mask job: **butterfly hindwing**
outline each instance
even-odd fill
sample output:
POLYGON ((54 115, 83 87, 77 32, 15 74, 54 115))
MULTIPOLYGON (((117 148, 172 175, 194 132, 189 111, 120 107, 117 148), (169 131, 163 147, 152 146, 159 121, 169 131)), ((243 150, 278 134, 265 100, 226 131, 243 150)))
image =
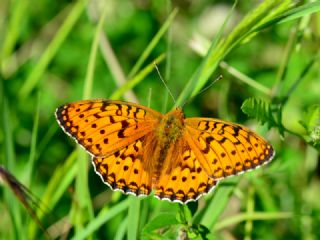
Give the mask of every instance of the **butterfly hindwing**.
POLYGON ((148 195, 151 191, 151 179, 149 175, 142 166, 141 152, 142 150, 142 139, 138 139, 138 140, 108 156, 103 158, 93 158, 93 164, 97 173, 101 176, 102 180, 110 186, 114 190, 120 190, 126 193, 130 193, 136 195, 148 195))
POLYGON ((208 193, 217 183, 213 178, 210 178, 201 165, 194 152, 187 143, 184 139, 181 139, 171 153, 170 151, 165 161, 173 163, 174 162, 176 163, 169 171, 163 170, 158 182, 155 188, 155 196, 160 199, 164 199, 177 202, 181 202, 186 203, 190 201, 194 201, 198 199, 201 195, 208 193))

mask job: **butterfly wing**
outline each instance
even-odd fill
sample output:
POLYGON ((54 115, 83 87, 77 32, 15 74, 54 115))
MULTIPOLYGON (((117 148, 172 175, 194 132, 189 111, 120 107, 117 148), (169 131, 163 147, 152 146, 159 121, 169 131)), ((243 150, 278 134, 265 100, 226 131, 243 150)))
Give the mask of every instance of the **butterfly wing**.
POLYGON ((204 118, 188 118, 185 120, 186 132, 185 137, 187 142, 194 152, 201 165, 209 176, 218 179, 233 175, 249 170, 266 163, 272 159, 274 155, 274 151, 271 145, 258 135, 250 130, 240 125, 234 124, 216 119, 204 118))
POLYGON ((135 195, 148 195, 151 190, 151 179, 148 173, 143 169, 141 155, 143 143, 143 138, 139 139, 125 147, 104 158, 99 158, 93 157, 93 163, 96 172, 107 185, 114 190, 121 190, 122 192, 129 193, 135 195))
POLYGON ((86 100, 64 105, 60 107, 56 110, 56 117, 60 125, 68 135, 72 137, 92 155, 99 158, 103 158, 136 141, 153 130, 159 118, 161 118, 161 114, 151 109, 135 104, 120 101, 102 100, 86 100))
POLYGON ((190 201, 195 201, 201 196, 209 192, 218 182, 214 179, 209 177, 201 165, 194 151, 190 147, 183 137, 181 138, 177 144, 169 149, 165 162, 172 165, 164 168, 155 188, 155 196, 160 199, 164 199, 176 202, 186 203, 190 201))

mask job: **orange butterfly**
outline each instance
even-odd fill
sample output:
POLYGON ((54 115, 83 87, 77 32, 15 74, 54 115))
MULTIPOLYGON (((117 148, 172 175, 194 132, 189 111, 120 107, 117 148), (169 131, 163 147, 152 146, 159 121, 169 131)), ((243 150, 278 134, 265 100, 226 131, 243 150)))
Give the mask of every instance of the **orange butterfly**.
POLYGON ((93 156, 93 163, 96 172, 110 188, 134 195, 148 195, 153 189, 157 198, 183 203, 198 199, 202 195, 207 193, 217 184, 218 180, 255 168, 270 161, 275 153, 271 145, 255 133, 242 126, 221 120, 209 118, 186 118, 180 107, 164 115, 154 110, 137 104, 120 101, 104 100, 86 100, 60 106, 56 111, 56 117, 61 127, 93 156))

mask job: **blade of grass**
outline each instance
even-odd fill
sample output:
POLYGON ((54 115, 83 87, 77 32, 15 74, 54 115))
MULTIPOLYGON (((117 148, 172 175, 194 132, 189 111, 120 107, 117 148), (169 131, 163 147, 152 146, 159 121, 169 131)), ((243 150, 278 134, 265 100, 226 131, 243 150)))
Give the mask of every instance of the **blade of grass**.
MULTIPOLYGON (((249 215, 251 215, 254 211, 255 204, 254 197, 254 189, 251 184, 251 186, 249 186, 247 200, 247 209, 246 213, 249 215)), ((245 221, 244 232, 245 230, 245 240, 249 240, 252 239, 253 227, 253 221, 249 219, 245 221)))
POLYGON ((127 199, 110 208, 107 206, 101 209, 101 210, 95 218, 91 221, 89 223, 84 229, 76 234, 72 239, 76 239, 78 240, 85 239, 92 234, 103 225, 114 217, 128 208, 130 203, 130 199, 128 197, 127 199))
POLYGON ((76 164, 77 172, 75 182, 75 193, 76 201, 72 201, 72 207, 70 211, 71 218, 75 228, 75 232, 78 232, 82 230, 84 226, 84 224, 88 219, 92 220, 94 216, 93 217, 93 212, 90 195, 88 183, 88 175, 89 157, 86 151, 79 146, 77 146, 77 159, 76 164))
POLYGON ((9 19, 9 23, 7 24, 8 28, 5 34, 4 33, 5 38, 3 44, 3 46, 1 55, 1 59, 0 63, 2 61, 1 68, 4 73, 6 68, 7 68, 6 63, 6 59, 11 55, 13 50, 15 46, 20 33, 21 29, 20 25, 23 20, 23 18, 26 18, 26 13, 28 13, 27 8, 29 5, 29 1, 25 0, 21 0, 17 1, 13 1, 12 4, 12 15, 7 19, 9 19))
MULTIPOLYGON (((38 59, 47 47, 50 41, 49 37, 54 35, 54 34, 59 28, 61 24, 69 13, 71 8, 72 8, 72 4, 70 4, 64 8, 58 13, 48 22, 35 34, 34 34, 27 40, 23 42, 19 42, 19 46, 14 46, 16 47, 9 57, 3 60, 3 65, 7 67, 3 69, 2 73, 8 80, 15 73, 24 65, 29 61, 33 61, 33 59, 38 59), (49 31, 52 34, 48 35, 49 31)), ((26 15, 23 17, 27 17, 26 15)))
POLYGON ((37 146, 37 138, 39 126, 39 122, 40 102, 40 92, 38 92, 38 94, 36 110, 34 117, 34 122, 32 131, 31 140, 30 151, 29 158, 28 162, 26 166, 26 171, 27 173, 25 185, 30 185, 32 179, 34 166, 36 158, 37 146))
POLYGON ((125 235, 127 231, 128 223, 128 217, 126 217, 121 223, 121 224, 118 228, 116 234, 114 238, 114 240, 121 240, 125 239, 125 235))
MULTIPOLYGON (((198 84, 200 78, 204 71, 206 65, 209 60, 210 55, 211 55, 215 48, 219 48, 219 42, 222 36, 222 34, 226 25, 229 20, 234 9, 237 3, 237 1, 236 0, 233 6, 225 20, 217 35, 211 43, 210 47, 207 54, 196 71, 195 73, 188 82, 178 98, 176 102, 174 107, 182 106, 187 100, 189 97, 196 94, 194 90, 198 84)), ((214 66, 214 70, 215 68, 217 66, 214 66)))
POLYGON ((104 21, 107 13, 108 5, 106 4, 103 10, 98 23, 97 27, 96 27, 94 39, 91 48, 88 66, 87 70, 86 75, 83 92, 83 98, 86 99, 90 98, 92 92, 92 88, 94 76, 94 72, 96 61, 97 52, 99 45, 99 38, 102 31, 104 21))
POLYGON ((263 178, 258 178, 254 176, 250 178, 250 182, 254 184, 255 189, 257 197, 262 206, 263 210, 267 212, 274 212, 278 211, 278 206, 277 208, 276 200, 273 198, 272 193, 271 186, 268 185, 266 181, 265 182, 263 178))
POLYGON ((86 1, 84 0, 78 0, 74 5, 74 6, 61 27, 45 51, 42 55, 38 62, 33 69, 20 89, 18 96, 22 99, 26 98, 30 93, 39 83, 46 69, 59 49, 66 38, 73 28, 75 24, 81 15, 84 9, 86 1))
MULTIPOLYGON (((188 83, 179 97, 176 104, 178 106, 185 101, 188 97, 196 95, 199 90, 203 87, 209 78, 216 69, 219 63, 228 53, 242 42, 246 38, 250 35, 252 35, 252 30, 262 22, 264 18, 266 18, 270 12, 275 11, 279 7, 282 11, 286 11, 283 6, 278 4, 282 2, 278 0, 266 0, 257 7, 244 18, 229 35, 226 39, 220 39, 212 41, 209 51, 196 72, 192 77, 188 83)), ((230 15, 233 11, 235 4, 229 14, 230 15)), ((226 20, 228 20, 228 16, 226 20)))
POLYGON ((289 219, 293 217, 293 214, 290 212, 279 212, 271 213, 259 212, 255 212, 251 214, 243 213, 239 214, 220 221, 215 225, 214 230, 214 231, 218 231, 241 222, 248 220, 253 221, 262 220, 260 221, 271 220, 276 220, 289 219))
MULTIPOLYGON (((74 212, 77 221, 75 222, 76 232, 79 232, 83 227, 84 223, 87 219, 88 216, 91 222, 94 216, 92 206, 89 189, 88 182, 88 154, 80 147, 78 147, 78 160, 77 158, 78 171, 76 179, 76 192, 77 202, 74 202, 73 206, 74 212)), ((93 42, 91 48, 88 66, 86 74, 83 91, 83 99, 89 99, 91 95, 94 77, 94 72, 96 60, 97 51, 99 44, 99 39, 100 35, 106 15, 107 11, 107 3, 104 7, 97 26, 95 32, 93 42)))
POLYGON ((223 39, 220 41, 216 48, 209 50, 207 61, 205 62, 205 66, 198 80, 198 83, 193 93, 193 95, 202 88, 210 76, 214 71, 218 65, 221 60, 227 56, 227 54, 237 46, 246 38, 251 34, 250 30, 260 23, 269 13, 276 8, 281 1, 277 0, 266 0, 256 7, 253 11, 246 15, 242 21, 238 24, 225 40, 223 39))
MULTIPOLYGON (((116 55, 113 50, 110 42, 108 38, 104 34, 100 34, 100 47, 102 55, 106 63, 110 70, 111 75, 112 75, 117 87, 119 87, 123 85, 127 82, 127 77, 126 79, 125 74, 118 60, 116 55)), ((138 101, 134 92, 130 89, 124 94, 124 98, 129 101, 133 102, 137 102, 138 101)))
POLYGON ((259 83, 253 79, 247 76, 236 69, 227 64, 226 62, 222 61, 221 61, 219 66, 226 70, 229 73, 234 76, 241 81, 245 83, 255 89, 269 96, 271 95, 271 90, 259 83))
POLYGON ((279 96, 282 89, 284 79, 285 79, 287 67, 290 59, 294 51, 295 45, 297 38, 297 31, 293 30, 295 31, 291 31, 290 34, 289 38, 285 47, 285 50, 279 66, 277 74, 276 81, 274 85, 275 86, 273 90, 275 96, 279 96))
POLYGON ((58 129, 58 125, 56 124, 49 124, 49 126, 51 126, 48 130, 44 135, 39 143, 36 154, 36 160, 38 160, 44 150, 50 142, 52 139, 54 135, 57 131, 58 129))
POLYGON ((36 214, 36 210, 40 208, 41 208, 39 199, 33 195, 34 194, 8 171, 4 167, 0 165, 0 180, 1 180, 6 183, 6 185, 20 202, 24 207, 24 208, 42 231, 48 237, 49 237, 44 227, 39 219, 36 214))
POLYGON ((284 12, 279 15, 260 25, 251 31, 253 32, 257 32, 275 24, 285 23, 286 22, 298 19, 304 16, 320 11, 320 2, 318 1, 314 1, 316 2, 307 3, 300 6, 295 7, 284 12))
POLYGON ((223 185, 222 187, 222 183, 215 192, 213 197, 210 201, 209 206, 207 207, 205 212, 200 221, 200 225, 201 224, 205 226, 209 229, 213 229, 212 228, 216 223, 218 219, 225 209, 226 206, 235 188, 236 184, 239 180, 239 178, 234 178, 233 178, 223 181, 223 185))
POLYGON ((1 90, 1 96, 2 113, 1 122, 2 120, 4 139, 4 150, 3 148, 4 154, 4 161, 2 164, 6 166, 6 167, 10 172, 14 172, 14 169, 16 165, 16 160, 14 144, 12 132, 12 130, 10 118, 10 109, 8 101, 4 94, 2 84, 3 82, 1 78, 1 84, 0 82, 1 90))
POLYGON ((140 220, 140 207, 141 199, 134 196, 130 196, 130 202, 128 212, 128 222, 131 223, 127 225, 127 236, 128 240, 134 240, 138 238, 138 232, 140 220))
MULTIPOLYGON (((75 178, 77 171, 76 158, 77 160, 77 152, 73 151, 66 160, 62 166, 60 166, 56 169, 51 177, 46 189, 41 199, 43 204, 49 208, 54 210, 54 208, 75 178)), ((34 224, 34 222, 30 222, 29 226, 28 237, 31 239, 35 239, 38 229, 37 225, 34 224)), ((41 220, 44 216, 44 212, 39 209, 37 212, 37 215, 41 220)))
POLYGON ((133 78, 126 82, 126 84, 125 84, 116 90, 110 97, 110 99, 119 99, 127 90, 131 89, 136 85, 142 81, 147 75, 153 71, 154 67, 154 62, 158 63, 162 61, 165 57, 165 54, 161 54, 160 56, 156 58, 153 62, 148 65, 143 69, 133 78))
MULTIPOLYGON (((265 16, 253 27, 250 30, 246 35, 248 35, 244 37, 246 38, 245 42, 253 36, 255 36, 258 31, 254 31, 254 30, 259 28, 259 26, 261 26, 270 21, 277 18, 277 16, 281 15, 287 11, 294 5, 292 1, 293 0, 283 0, 285 1, 281 1, 275 2, 275 3, 272 7, 271 5, 270 11, 266 12, 265 16)), ((273 26, 271 25, 270 25, 268 26, 273 26)), ((260 31, 262 30, 261 28, 260 31)))
MULTIPOLYGON (((2 120, 4 135, 4 164, 10 172, 15 169, 16 164, 14 147, 10 117, 10 112, 7 100, 2 93, 1 98, 3 106, 2 120)), ((15 239, 23 239, 23 235, 25 235, 25 232, 23 228, 22 219, 22 213, 18 201, 8 189, 4 189, 4 201, 10 216, 12 223, 12 237, 15 239)), ((2 82, 1 84, 1 90, 4 94, 2 87, 2 82)))
POLYGON ((157 33, 153 38, 140 57, 130 72, 128 76, 128 79, 131 79, 139 70, 145 61, 149 56, 152 51, 158 43, 164 34, 172 23, 174 18, 178 11, 177 9, 174 9, 172 13, 170 14, 168 18, 157 33))

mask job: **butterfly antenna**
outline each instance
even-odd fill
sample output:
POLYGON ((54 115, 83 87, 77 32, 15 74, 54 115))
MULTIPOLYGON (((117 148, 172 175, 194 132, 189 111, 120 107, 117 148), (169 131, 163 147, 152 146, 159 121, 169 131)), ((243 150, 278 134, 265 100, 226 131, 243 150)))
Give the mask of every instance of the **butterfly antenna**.
POLYGON ((218 81, 222 79, 223 77, 224 76, 220 75, 206 87, 200 91, 197 95, 199 95, 206 91, 207 90, 213 86, 211 85, 213 85, 218 81))
POLYGON ((170 95, 173 100, 174 103, 176 103, 176 101, 172 93, 162 77, 160 72, 157 66, 156 62, 154 62, 154 66, 161 80, 166 88, 170 95))
MULTIPOLYGON (((204 88, 194 96, 192 98, 196 97, 196 96, 201 94, 207 90, 213 86, 211 85, 213 85, 218 81, 222 79, 223 77, 224 76, 220 75, 206 87, 204 88)), ((186 101, 183 105, 182 103, 182 109, 183 107, 187 102, 188 101, 186 101)))

